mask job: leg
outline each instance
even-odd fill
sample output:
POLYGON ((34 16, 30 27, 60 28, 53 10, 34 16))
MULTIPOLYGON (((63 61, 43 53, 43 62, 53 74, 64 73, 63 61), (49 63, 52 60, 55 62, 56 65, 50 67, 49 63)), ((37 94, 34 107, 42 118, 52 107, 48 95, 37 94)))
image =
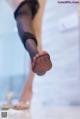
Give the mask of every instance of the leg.
POLYGON ((30 70, 28 78, 26 82, 25 81, 25 85, 21 96, 19 101, 21 102, 21 101, 25 103, 27 101, 25 100, 31 101, 32 97, 32 88, 34 87, 32 87, 34 75, 34 73, 30 70))
MULTIPOLYGON (((43 62, 44 64, 43 60, 44 62, 45 56, 44 58, 44 54, 48 54, 42 51, 40 51, 41 49, 41 44, 42 46, 41 42, 40 38, 41 40, 41 28, 42 18, 43 14, 42 16, 44 8, 44 2, 40 3, 40 8, 34 19, 32 21, 32 29, 28 29, 31 33, 35 32, 34 33, 36 37, 36 39, 40 39, 36 41, 38 41, 38 49, 36 46, 35 42, 33 42, 35 40, 31 40, 31 38, 29 42, 33 41, 32 42, 31 44, 30 43, 29 45, 27 41, 28 46, 30 46, 32 44, 33 46, 33 49, 37 49, 32 51, 35 51, 38 53, 33 53, 31 54, 36 54, 34 56, 35 56, 34 60, 35 62, 41 60, 42 60, 41 65, 42 63, 43 62), (39 60, 35 60, 38 58, 39 60), (40 24, 38 24, 39 21, 40 24), (37 54, 37 58, 36 55, 37 54)), ((16 106, 20 109, 23 108, 24 108, 27 100, 31 100, 32 94, 32 85, 34 74, 31 70, 30 72, 29 78, 27 82, 28 83, 26 83, 22 93, 21 97, 19 101, 20 101, 19 105, 16 106)), ((15 11, 20 3, 21 2, 25 0, 8 0, 9 4, 12 6, 13 10, 14 11, 15 11)), ((42 69, 41 69, 36 72, 34 72, 40 75, 44 74, 46 72, 42 72, 42 69)), ((40 2, 42 1, 44 0, 40 0, 40 2)), ((30 48, 31 50, 32 48, 32 47, 30 48)), ((26 21, 27 23, 27 20, 26 21)), ((28 25, 27 26, 28 28, 28 25)))
MULTIPOLYGON (((15 16, 16 20, 19 33, 19 35, 26 49, 29 53, 30 57, 31 57, 32 67, 33 72, 39 74, 37 75, 42 75, 46 73, 46 70, 47 72, 50 68, 51 70, 52 65, 51 63, 49 54, 46 52, 39 52, 37 45, 37 41, 38 41, 36 36, 36 32, 34 31, 39 30, 36 27, 36 30, 34 30, 35 28, 35 27, 33 27, 32 23, 34 22, 35 24, 35 20, 33 19, 34 15, 33 11, 35 10, 31 9, 34 7, 30 6, 31 3, 28 4, 26 1, 28 0, 26 0, 24 4, 23 5, 21 1, 23 0, 20 0, 20 3, 19 0, 14 0, 14 5, 12 6, 15 6, 14 11, 16 11, 15 14, 16 12, 15 16), (16 5, 15 2, 20 4, 18 8, 15 7, 17 7, 17 3, 16 5), (15 10, 16 9, 18 10, 15 10)), ((37 18, 35 19, 40 19, 36 16, 37 18)))
POLYGON ((30 70, 28 78, 26 81, 23 89, 18 103, 12 107, 15 109, 21 110, 22 109, 29 109, 31 105, 32 95, 33 95, 32 88, 33 88, 32 85, 33 85, 34 73, 33 74, 32 70, 30 70))

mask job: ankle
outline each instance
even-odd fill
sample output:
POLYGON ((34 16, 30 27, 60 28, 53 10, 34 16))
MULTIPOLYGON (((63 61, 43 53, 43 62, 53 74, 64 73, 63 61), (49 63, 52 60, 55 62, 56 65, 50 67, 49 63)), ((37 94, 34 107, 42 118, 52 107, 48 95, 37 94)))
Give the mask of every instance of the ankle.
POLYGON ((35 40, 29 39, 27 40, 26 41, 26 48, 29 53, 29 54, 32 60, 34 56, 37 56, 35 55, 39 53, 39 52, 37 48, 37 46, 35 42, 33 41, 35 40))

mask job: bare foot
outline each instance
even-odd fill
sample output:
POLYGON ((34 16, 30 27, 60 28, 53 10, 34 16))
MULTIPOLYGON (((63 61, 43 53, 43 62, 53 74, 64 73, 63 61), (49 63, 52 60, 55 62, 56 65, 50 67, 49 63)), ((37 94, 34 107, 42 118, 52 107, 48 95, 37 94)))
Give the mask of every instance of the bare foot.
POLYGON ((39 75, 43 75, 49 70, 52 68, 52 65, 49 54, 47 52, 43 51, 41 52, 34 57, 32 61, 32 68, 33 72, 38 74, 39 75))
POLYGON ((11 107, 15 110, 26 110, 30 108, 30 102, 28 100, 26 103, 22 102, 20 102, 12 106, 14 107, 11 107))

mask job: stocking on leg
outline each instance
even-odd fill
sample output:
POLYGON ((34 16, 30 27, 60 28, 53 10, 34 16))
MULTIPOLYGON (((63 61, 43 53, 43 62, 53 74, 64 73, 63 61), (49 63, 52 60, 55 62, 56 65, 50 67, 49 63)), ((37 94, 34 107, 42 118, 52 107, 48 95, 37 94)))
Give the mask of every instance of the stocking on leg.
POLYGON ((52 64, 53 63, 51 63, 49 54, 43 51, 40 53, 37 48, 38 45, 37 42, 32 26, 32 21, 34 17, 34 15, 35 15, 33 11, 34 11, 32 3, 29 0, 25 0, 27 1, 24 1, 19 5, 14 14, 15 16, 15 17, 17 24, 18 32, 23 44, 24 44, 25 49, 28 51, 31 59, 32 64, 32 68, 33 72, 37 73, 38 75, 42 75, 46 73, 46 70, 47 72, 50 68, 51 70, 52 64))

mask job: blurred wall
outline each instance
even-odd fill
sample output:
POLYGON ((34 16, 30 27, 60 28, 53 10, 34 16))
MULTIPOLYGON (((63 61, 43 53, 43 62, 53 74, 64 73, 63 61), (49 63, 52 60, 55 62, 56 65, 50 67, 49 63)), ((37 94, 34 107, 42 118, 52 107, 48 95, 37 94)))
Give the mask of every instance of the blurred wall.
MULTIPOLYGON (((61 19, 65 18, 69 16, 73 16, 74 13, 75 15, 75 16, 73 20, 69 20, 69 22, 69 24, 72 24, 71 22, 73 22, 73 25, 74 26, 74 23, 73 21, 76 19, 77 25, 78 25, 78 19, 77 8, 77 4, 58 4, 56 0, 47 0, 47 4, 46 6, 44 20, 42 34, 43 32, 43 43, 44 49, 45 49, 50 53, 53 64, 53 67, 51 71, 47 73, 44 77, 41 78, 37 77, 36 78, 34 86, 34 91, 37 95, 37 99, 39 97, 40 100, 44 102, 44 104, 62 105, 76 105, 80 104, 80 85, 79 74, 80 70, 79 68, 80 64, 79 57, 79 31, 78 26, 74 27, 68 30, 63 31, 59 30, 62 29, 60 24, 61 19), (42 80, 37 80, 40 79, 42 80), (41 96, 41 100, 40 98, 41 96)), ((63 27, 65 27, 63 23, 62 26, 63 27)), ((64 23, 67 24, 66 21, 64 23)), ((71 17, 70 19, 72 19, 71 17)))

